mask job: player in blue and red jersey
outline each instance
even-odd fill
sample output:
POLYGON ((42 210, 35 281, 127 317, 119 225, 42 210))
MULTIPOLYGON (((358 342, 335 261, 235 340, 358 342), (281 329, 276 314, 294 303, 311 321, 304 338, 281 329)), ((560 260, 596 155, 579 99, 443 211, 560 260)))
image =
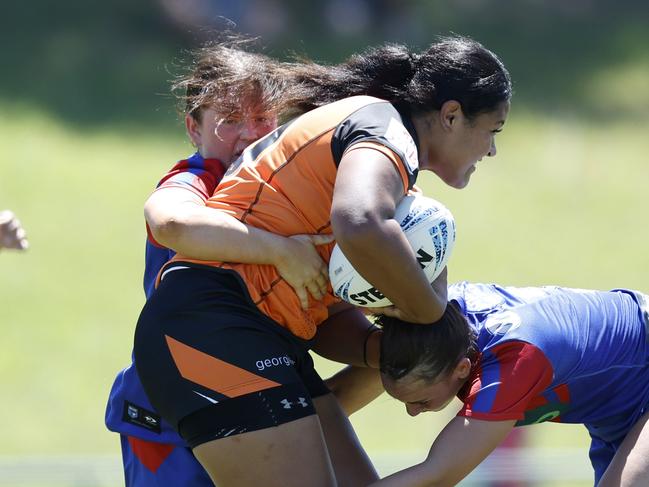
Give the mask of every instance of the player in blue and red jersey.
MULTIPOLYGON (((293 286, 303 303, 307 301, 307 292, 318 298, 326 291, 327 276, 325 265, 314 248, 314 244, 327 243, 332 239, 324 236, 301 236, 286 238, 243 225, 236 219, 206 209, 205 202, 213 192, 227 168, 249 144, 276 128, 279 98, 273 98, 282 92, 282 81, 269 75, 273 64, 265 57, 221 44, 201 51, 194 72, 178 84, 185 94, 186 110, 185 122, 188 135, 198 151, 192 156, 177 163, 160 181, 145 205, 147 233, 144 287, 147 300, 154 290, 156 277, 163 265, 179 251, 203 258, 228 260, 275 265, 285 280, 293 286), (232 89, 238 76, 244 76, 247 82, 239 85, 239 92, 232 89)), ((160 486, 208 486, 213 484, 184 441, 155 411, 145 394, 133 363, 119 373, 112 387, 106 412, 106 425, 110 430, 120 433, 125 474, 127 487, 160 486)))
POLYGON ((432 326, 416 325, 385 317, 380 359, 384 385, 388 393, 405 403, 409 415, 443 409, 456 395, 464 404, 457 417, 450 421, 434 443, 426 461, 387 478, 375 484, 389 486, 454 485, 475 468, 505 437, 513 427, 549 421, 584 424, 592 439, 590 454, 596 485, 649 485, 649 436, 645 427, 649 416, 644 412, 649 404, 649 317, 646 295, 632 290, 594 291, 555 287, 515 288, 495 285, 460 283, 449 288, 450 304, 442 321, 432 326))

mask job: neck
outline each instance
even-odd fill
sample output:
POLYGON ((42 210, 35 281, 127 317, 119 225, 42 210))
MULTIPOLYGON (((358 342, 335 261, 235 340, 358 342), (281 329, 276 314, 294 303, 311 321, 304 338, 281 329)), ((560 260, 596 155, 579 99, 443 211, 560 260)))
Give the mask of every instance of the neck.
POLYGON ((437 137, 433 136, 436 132, 434 112, 413 115, 411 119, 418 137, 419 145, 419 163, 420 169, 429 170, 435 157, 435 151, 431 141, 437 137))

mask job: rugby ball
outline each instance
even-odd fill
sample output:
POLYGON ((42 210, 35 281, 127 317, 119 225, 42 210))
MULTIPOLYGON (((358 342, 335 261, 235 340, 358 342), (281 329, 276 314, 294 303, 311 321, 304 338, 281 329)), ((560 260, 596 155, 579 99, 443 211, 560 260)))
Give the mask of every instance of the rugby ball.
MULTIPOLYGON (((418 263, 432 284, 447 264, 455 243, 456 233, 455 222, 451 213, 445 206, 433 199, 420 195, 407 195, 397 206, 394 217, 399 223, 416 256, 418 263)), ((357 306, 370 307, 384 307, 392 304, 381 292, 369 283, 355 270, 336 243, 332 252, 329 263, 329 275, 334 294, 344 300, 357 306)))

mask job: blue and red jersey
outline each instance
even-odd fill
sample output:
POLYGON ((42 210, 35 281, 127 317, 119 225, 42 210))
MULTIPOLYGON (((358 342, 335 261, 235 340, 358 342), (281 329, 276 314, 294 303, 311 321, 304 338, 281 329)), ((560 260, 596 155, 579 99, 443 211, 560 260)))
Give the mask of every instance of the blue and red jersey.
MULTIPOLYGON (((225 173, 225 168, 219 159, 204 159, 198 152, 187 159, 179 161, 159 182, 155 188, 181 187, 193 192, 206 201, 212 194, 225 173)), ((156 278, 162 266, 175 255, 174 251, 157 243, 151 233, 147 224, 147 239, 145 249, 144 289, 147 300, 155 288, 156 278)))
MULTIPOLYGON (((133 363, 119 372, 113 384, 108 401, 105 418, 106 425, 109 430, 150 441, 180 445, 186 445, 180 436, 156 414, 145 394, 133 363)), ((179 161, 157 184, 156 189, 172 187, 181 187, 193 192, 204 200, 209 198, 224 175, 225 169, 221 161, 214 159, 204 159, 198 152, 187 159, 179 161)), ((175 255, 174 251, 159 244, 153 237, 147 226, 147 234, 144 279, 144 289, 147 300, 155 288, 155 280, 162 266, 175 255)))
POLYGON ((516 427, 548 421, 584 424, 596 444, 608 444, 614 450, 649 405, 649 347, 647 329, 649 325, 645 295, 631 290, 592 291, 554 287, 528 288, 501 287, 497 285, 459 283, 449 288, 449 298, 457 301, 477 335, 479 356, 468 382, 458 395, 464 404, 458 415, 483 420, 516 420, 516 427))

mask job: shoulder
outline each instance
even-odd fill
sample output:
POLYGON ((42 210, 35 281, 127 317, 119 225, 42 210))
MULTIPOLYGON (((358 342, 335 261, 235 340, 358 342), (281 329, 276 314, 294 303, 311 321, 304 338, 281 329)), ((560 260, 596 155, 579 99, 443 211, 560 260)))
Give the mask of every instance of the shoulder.
POLYGON ((524 416, 524 412, 531 400, 551 385, 554 376, 553 367, 543 352, 532 344, 521 341, 507 341, 482 350, 470 377, 458 396, 465 405, 458 415, 487 420, 521 420, 524 416))
POLYGON ((402 160, 409 174, 416 177, 416 173, 418 169, 418 151, 416 141, 416 134, 410 120, 397 110, 395 106, 388 102, 377 98, 369 97, 353 97, 360 100, 355 100, 351 98, 346 100, 354 100, 357 104, 356 109, 352 111, 340 122, 333 135, 332 146, 334 158, 338 161, 347 148, 360 142, 370 142, 387 148, 394 153, 402 160))
POLYGON ((188 189, 198 194, 201 198, 205 199, 209 197, 223 177, 225 172, 225 168, 221 160, 204 158, 197 153, 190 157, 179 161, 161 178, 156 186, 156 189, 169 188, 173 187, 178 188, 188 189))

